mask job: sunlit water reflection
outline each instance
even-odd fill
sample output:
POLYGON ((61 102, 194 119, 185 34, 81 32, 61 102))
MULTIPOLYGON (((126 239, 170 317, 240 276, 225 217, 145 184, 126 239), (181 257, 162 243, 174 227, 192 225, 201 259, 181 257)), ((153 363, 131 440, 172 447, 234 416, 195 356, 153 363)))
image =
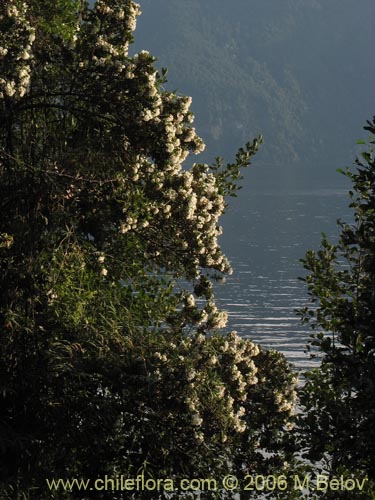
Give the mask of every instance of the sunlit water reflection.
POLYGON ((241 336, 248 337, 261 344, 281 351, 299 368, 306 368, 317 363, 304 352, 309 334, 308 328, 300 322, 294 311, 307 303, 307 291, 305 285, 297 278, 304 275, 304 270, 300 260, 309 249, 319 249, 322 231, 333 241, 337 240, 338 231, 336 221, 339 217, 349 222, 351 213, 348 207, 348 198, 345 190, 316 190, 318 191, 270 192, 253 194, 248 200, 239 202, 234 209, 227 214, 224 223, 224 235, 221 242, 234 270, 224 286, 220 285, 216 287, 217 304, 229 312, 229 327, 238 331, 241 336))

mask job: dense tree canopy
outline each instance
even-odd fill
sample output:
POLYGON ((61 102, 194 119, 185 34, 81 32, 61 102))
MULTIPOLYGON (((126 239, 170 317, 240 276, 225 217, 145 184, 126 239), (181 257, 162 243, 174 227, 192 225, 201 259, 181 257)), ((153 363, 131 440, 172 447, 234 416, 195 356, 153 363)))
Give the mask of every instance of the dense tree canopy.
MULTIPOLYGON (((321 367, 307 374, 307 382, 300 394, 304 411, 301 416, 303 445, 307 447, 309 458, 316 461, 327 460, 331 473, 336 474, 343 471, 368 477, 375 484, 375 339, 374 334, 375 312, 375 160, 372 140, 367 151, 363 152, 360 159, 356 159, 356 170, 342 171, 349 177, 353 186, 350 195, 353 212, 353 223, 339 222, 340 236, 338 243, 334 246, 324 235, 320 251, 309 251, 303 261, 308 273, 305 279, 311 298, 311 304, 301 311, 302 317, 313 329, 311 348, 317 348, 322 358, 321 367)), ((364 128, 375 136, 375 119, 364 128)))
MULTIPOLYGON (((189 153, 199 153, 205 147, 192 126, 191 99, 163 89, 164 77, 155 70, 155 58, 144 50, 130 57, 128 52, 140 7, 131 0, 98 0, 92 8, 81 0, 60 0, 53 2, 6 0, 0 4, 0 331, 0 438, 2 498, 61 498, 46 488, 45 478, 74 477, 94 478, 124 473, 132 477, 140 472, 153 477, 202 477, 226 471, 269 471, 283 464, 283 432, 290 425, 294 399, 294 378, 283 357, 239 338, 235 332, 220 336, 216 331, 226 325, 226 314, 214 305, 213 282, 232 270, 218 243, 219 219, 225 209, 227 197, 236 193, 241 168, 248 165, 261 140, 255 140, 239 151, 234 164, 182 166, 189 153)), ((90 498, 130 498, 129 492, 90 492, 90 498)), ((66 492, 63 498, 88 498, 83 491, 66 492)), ((142 491, 132 498, 147 498, 142 491)))

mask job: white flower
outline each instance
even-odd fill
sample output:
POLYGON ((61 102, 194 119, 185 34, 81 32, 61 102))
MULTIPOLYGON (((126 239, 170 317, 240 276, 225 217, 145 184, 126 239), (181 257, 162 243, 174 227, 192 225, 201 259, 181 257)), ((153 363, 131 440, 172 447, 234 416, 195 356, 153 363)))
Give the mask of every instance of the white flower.
POLYGON ((193 308, 195 305, 195 299, 193 295, 191 294, 189 294, 186 298, 186 306, 189 308, 193 308))
POLYGON ((15 86, 15 82, 13 81, 8 81, 5 86, 5 90, 4 88, 6 95, 9 95, 7 96, 12 97, 15 93, 16 91, 15 86))
POLYGON ((220 311, 215 317, 214 322, 214 326, 217 328, 222 328, 226 326, 228 319, 228 313, 225 311, 220 311))
POLYGON ((197 443, 202 443, 204 440, 204 434, 201 432, 195 434, 196 440, 199 442, 197 443))
POLYGON ((153 114, 151 110, 147 109, 142 114, 142 119, 147 122, 148 121, 152 120, 153 116, 153 114))
POLYGON ((100 275, 105 277, 106 275, 107 277, 108 272, 109 271, 105 268, 102 268, 100 274, 100 275))
POLYGON ((196 133, 195 128, 189 128, 184 138, 185 143, 186 142, 189 142, 196 138, 196 133))
POLYGON ((192 193, 188 201, 187 213, 186 218, 189 220, 193 219, 194 215, 196 211, 197 205, 197 197, 195 193, 192 193))
POLYGON ((8 17, 17 17, 19 14, 19 12, 15 5, 9 5, 7 8, 7 13, 8 17))
POLYGON ((199 415, 199 414, 195 413, 197 414, 193 414, 192 419, 192 425, 196 426, 200 426, 202 424, 203 420, 199 415))
POLYGON ((21 59, 26 60, 30 59, 31 56, 30 51, 29 53, 27 49, 26 49, 21 53, 20 58, 21 59))
POLYGON ((235 430, 240 433, 244 432, 246 429, 246 424, 243 422, 238 420, 238 421, 235 422, 234 425, 235 430))
POLYGON ((155 358, 161 360, 159 361, 166 362, 167 360, 167 356, 164 354, 159 353, 161 352, 155 352, 154 355, 155 358))
POLYGON ((25 67, 21 69, 19 73, 19 78, 22 80, 27 80, 29 77, 29 72, 28 68, 25 68, 25 67))
POLYGON ((241 406, 237 412, 237 417, 239 417, 239 418, 243 416, 244 414, 245 416, 245 408, 241 406))
POLYGON ((237 366, 238 365, 233 365, 231 371, 233 381, 234 380, 236 380, 240 378, 241 376, 241 374, 237 366))
POLYGON ((29 39, 29 43, 32 44, 35 40, 35 29, 32 29, 30 32, 29 39))
POLYGON ((214 366, 217 364, 218 360, 216 356, 215 355, 211 356, 208 360, 208 363, 209 365, 214 366))
POLYGON ((220 386, 218 390, 218 394, 217 394, 220 399, 222 399, 224 397, 225 393, 225 386, 223 385, 221 386, 220 386))
POLYGON ((126 234, 131 228, 132 227, 123 223, 121 223, 120 226, 120 234, 126 234))
POLYGON ((202 344, 204 343, 206 339, 204 335, 203 334, 199 334, 196 338, 196 343, 198 344, 202 344))

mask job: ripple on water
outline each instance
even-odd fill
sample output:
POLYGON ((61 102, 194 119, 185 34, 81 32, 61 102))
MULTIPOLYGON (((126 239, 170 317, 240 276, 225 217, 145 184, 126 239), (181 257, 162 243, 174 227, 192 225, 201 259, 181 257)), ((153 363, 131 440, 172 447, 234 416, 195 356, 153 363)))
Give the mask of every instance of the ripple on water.
POLYGON ((233 213, 225 226, 222 241, 224 250, 230 259, 235 273, 227 279, 227 284, 223 287, 218 286, 216 294, 219 306, 228 311, 229 318, 228 327, 237 330, 240 335, 251 339, 266 347, 279 350, 298 368, 307 368, 317 365, 318 359, 311 359, 305 351, 310 332, 307 326, 301 323, 295 311, 307 303, 308 297, 305 285, 298 277, 303 276, 305 272, 300 261, 308 249, 319 249, 322 232, 326 233, 330 240, 334 241, 338 233, 336 223, 337 218, 350 221, 346 190, 321 189, 314 191, 272 192, 255 194, 246 201, 246 206, 241 206, 233 213))

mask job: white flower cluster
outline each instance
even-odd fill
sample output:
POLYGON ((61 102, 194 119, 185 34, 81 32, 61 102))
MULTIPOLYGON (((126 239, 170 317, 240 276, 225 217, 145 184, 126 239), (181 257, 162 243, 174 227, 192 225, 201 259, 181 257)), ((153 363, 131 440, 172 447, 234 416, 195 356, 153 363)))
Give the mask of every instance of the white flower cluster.
POLYGON ((180 165, 186 158, 189 150, 193 151, 196 155, 204 150, 205 145, 201 138, 196 133, 195 128, 190 126, 193 116, 189 109, 192 101, 190 97, 178 97, 172 93, 164 93, 160 111, 162 118, 161 122, 162 130, 164 136, 166 153, 170 155, 168 161, 171 171, 178 171, 180 165))
POLYGON ((126 19, 126 28, 130 31, 134 31, 136 27, 136 19, 141 13, 140 5, 134 2, 130 2, 128 8, 126 19))
POLYGON ((259 347, 248 339, 241 339, 235 331, 232 331, 227 337, 223 347, 223 358, 227 367, 227 375, 229 384, 240 401, 245 401, 247 398, 249 387, 258 383, 257 370, 255 363, 253 359, 259 354, 259 347))
MULTIPOLYGON (((260 351, 251 341, 239 339, 236 333, 232 332, 226 340, 222 337, 207 338, 201 334, 191 337, 181 339, 178 348, 175 343, 173 348, 166 349, 163 354, 157 351, 154 355, 155 364, 154 369, 155 377, 161 384, 165 376, 166 380, 183 380, 182 389, 175 397, 185 405, 186 410, 184 414, 190 423, 192 432, 197 444, 201 444, 208 435, 212 440, 212 428, 216 429, 216 439, 221 442, 226 442, 228 434, 233 436, 246 430, 246 411, 243 403, 246 399, 246 393, 249 385, 256 383, 257 369, 253 360, 260 351), (207 415, 211 416, 208 421, 207 415)), ((186 299, 192 301, 189 295, 186 299)))
POLYGON ((259 347, 249 340, 241 339, 233 330, 220 345, 218 354, 219 362, 224 374, 222 387, 219 395, 223 400, 228 421, 227 425, 228 431, 231 429, 238 433, 242 433, 247 429, 246 419, 247 415, 243 405, 247 398, 249 387, 257 383, 257 368, 254 359, 259 353, 259 347))
MULTIPOLYGON (((91 53, 87 60, 82 60, 79 66, 83 68, 93 62, 96 67, 106 72, 111 66, 115 73, 124 75, 128 78, 133 78, 134 74, 124 59, 128 54, 129 43, 132 41, 132 33, 136 27, 136 17, 141 14, 140 6, 136 3, 130 0, 97 0, 93 10, 101 20, 101 28, 100 33, 96 40, 95 49, 94 53, 91 53)), ((96 76, 99 80, 100 75, 96 76)))
POLYGON ((294 414, 295 406, 297 398, 297 393, 295 389, 296 385, 297 387, 298 378, 296 374, 293 379, 291 384, 287 388, 283 387, 282 390, 275 389, 273 392, 273 397, 274 403, 277 407, 277 412, 285 414, 287 416, 291 416, 294 414))
POLYGON ((95 9, 97 13, 103 16, 108 16, 112 18, 112 21, 119 21, 123 23, 125 27, 128 31, 134 31, 136 27, 136 18, 141 14, 140 5, 132 1, 122 2, 109 2, 105 0, 97 0, 95 4, 95 9))
MULTIPOLYGON (((169 234, 173 239, 175 247, 184 252, 184 256, 190 260, 191 275, 198 277, 202 268, 210 267, 222 272, 232 272, 229 263, 222 253, 218 243, 218 238, 221 233, 221 229, 218 225, 218 221, 224 210, 225 206, 223 196, 219 194, 215 177, 207 171, 207 166, 196 165, 190 170, 182 170, 180 162, 170 172, 171 162, 165 166, 152 163, 145 158, 143 162, 138 160, 129 169, 128 174, 130 182, 129 188, 136 190, 139 197, 143 192, 145 197, 142 210, 133 203, 129 204, 125 203, 123 210, 125 216, 119 227, 120 233, 124 234, 130 231, 144 231, 147 226, 150 234, 154 234, 157 229, 163 239, 169 234)), ((225 325, 226 319, 223 314, 213 310, 207 312, 211 318, 213 327, 221 327, 225 325)), ((155 239, 150 239, 150 247, 147 252, 152 255, 156 247, 155 239)), ((158 249, 163 255, 163 247, 158 249)), ((207 321, 202 317, 202 322, 207 321)))
MULTIPOLYGON (((221 233, 221 229, 218 225, 218 221, 224 210, 225 206, 223 196, 218 193, 215 176, 207 172, 207 166, 194 165, 191 171, 181 170, 169 173, 161 170, 154 166, 150 181, 154 193, 159 192, 157 199, 148 204, 149 212, 145 217, 150 219, 150 226, 156 226, 162 228, 164 235, 171 226, 175 243, 190 257, 193 273, 198 278, 201 268, 211 267, 222 272, 232 272, 229 263, 222 253, 218 243, 218 238, 221 233), (178 229, 176 229, 176 221, 180 221, 177 225, 178 229)), ((215 326, 219 327, 225 325, 225 317, 216 314, 215 326)), ((146 176, 140 176, 138 181, 143 184, 146 176)), ((128 221, 124 221, 125 228, 130 229, 128 221)), ((210 317, 215 317, 215 311, 211 311, 210 317)), ((207 321, 202 317, 202 322, 207 321)))
POLYGON ((188 294, 185 298, 185 303, 187 308, 194 308, 195 306, 195 299, 193 294, 188 294))
MULTIPOLYGON (((141 202, 134 204, 134 196, 124 195, 124 219, 118 223, 119 232, 124 235, 130 232, 141 232, 143 241, 149 239, 150 244, 145 250, 145 256, 159 255, 158 263, 167 268, 169 260, 173 265, 176 255, 167 255, 159 241, 155 241, 155 233, 160 233, 159 240, 173 239, 174 247, 179 249, 177 257, 183 259, 185 268, 189 268, 189 277, 198 277, 203 268, 210 268, 223 272, 231 272, 230 264, 220 250, 218 240, 221 230, 218 226, 218 221, 225 208, 224 198, 219 192, 217 180, 206 165, 195 164, 190 170, 183 169, 182 165, 191 151, 197 154, 204 149, 204 144, 192 125, 193 115, 190 111, 191 98, 178 96, 174 93, 163 91, 154 66, 155 59, 146 50, 128 58, 126 45, 130 40, 129 29, 134 26, 136 16, 140 13, 139 5, 129 0, 97 0, 94 13, 101 18, 101 33, 90 32, 92 50, 79 54, 79 70, 87 71, 95 91, 103 87, 116 105, 113 113, 130 129, 132 136, 124 146, 124 154, 127 158, 125 190, 135 192, 141 202)), ((225 315, 216 315, 215 326, 225 325, 225 315)))
POLYGON ((215 328, 219 328, 217 329, 223 328, 227 325, 228 317, 228 313, 225 311, 218 310, 218 309, 215 304, 211 301, 205 306, 205 309, 208 314, 208 320, 210 329, 215 328))
MULTIPOLYGON (((120 74, 126 72, 129 76, 129 78, 133 78, 133 74, 130 68, 125 65, 121 60, 122 57, 127 55, 129 43, 126 41, 120 44, 109 41, 107 37, 102 34, 97 37, 95 47, 95 51, 92 55, 91 60, 98 69, 107 70, 112 66, 117 74, 120 74)), ((88 65, 88 61, 80 61, 80 67, 84 67, 88 65)))
POLYGON ((0 75, 0 98, 21 98, 27 93, 30 82, 32 51, 32 47, 35 40, 35 30, 26 19, 26 14, 27 8, 26 4, 9 0, 5 0, 0 5, 0 75))

